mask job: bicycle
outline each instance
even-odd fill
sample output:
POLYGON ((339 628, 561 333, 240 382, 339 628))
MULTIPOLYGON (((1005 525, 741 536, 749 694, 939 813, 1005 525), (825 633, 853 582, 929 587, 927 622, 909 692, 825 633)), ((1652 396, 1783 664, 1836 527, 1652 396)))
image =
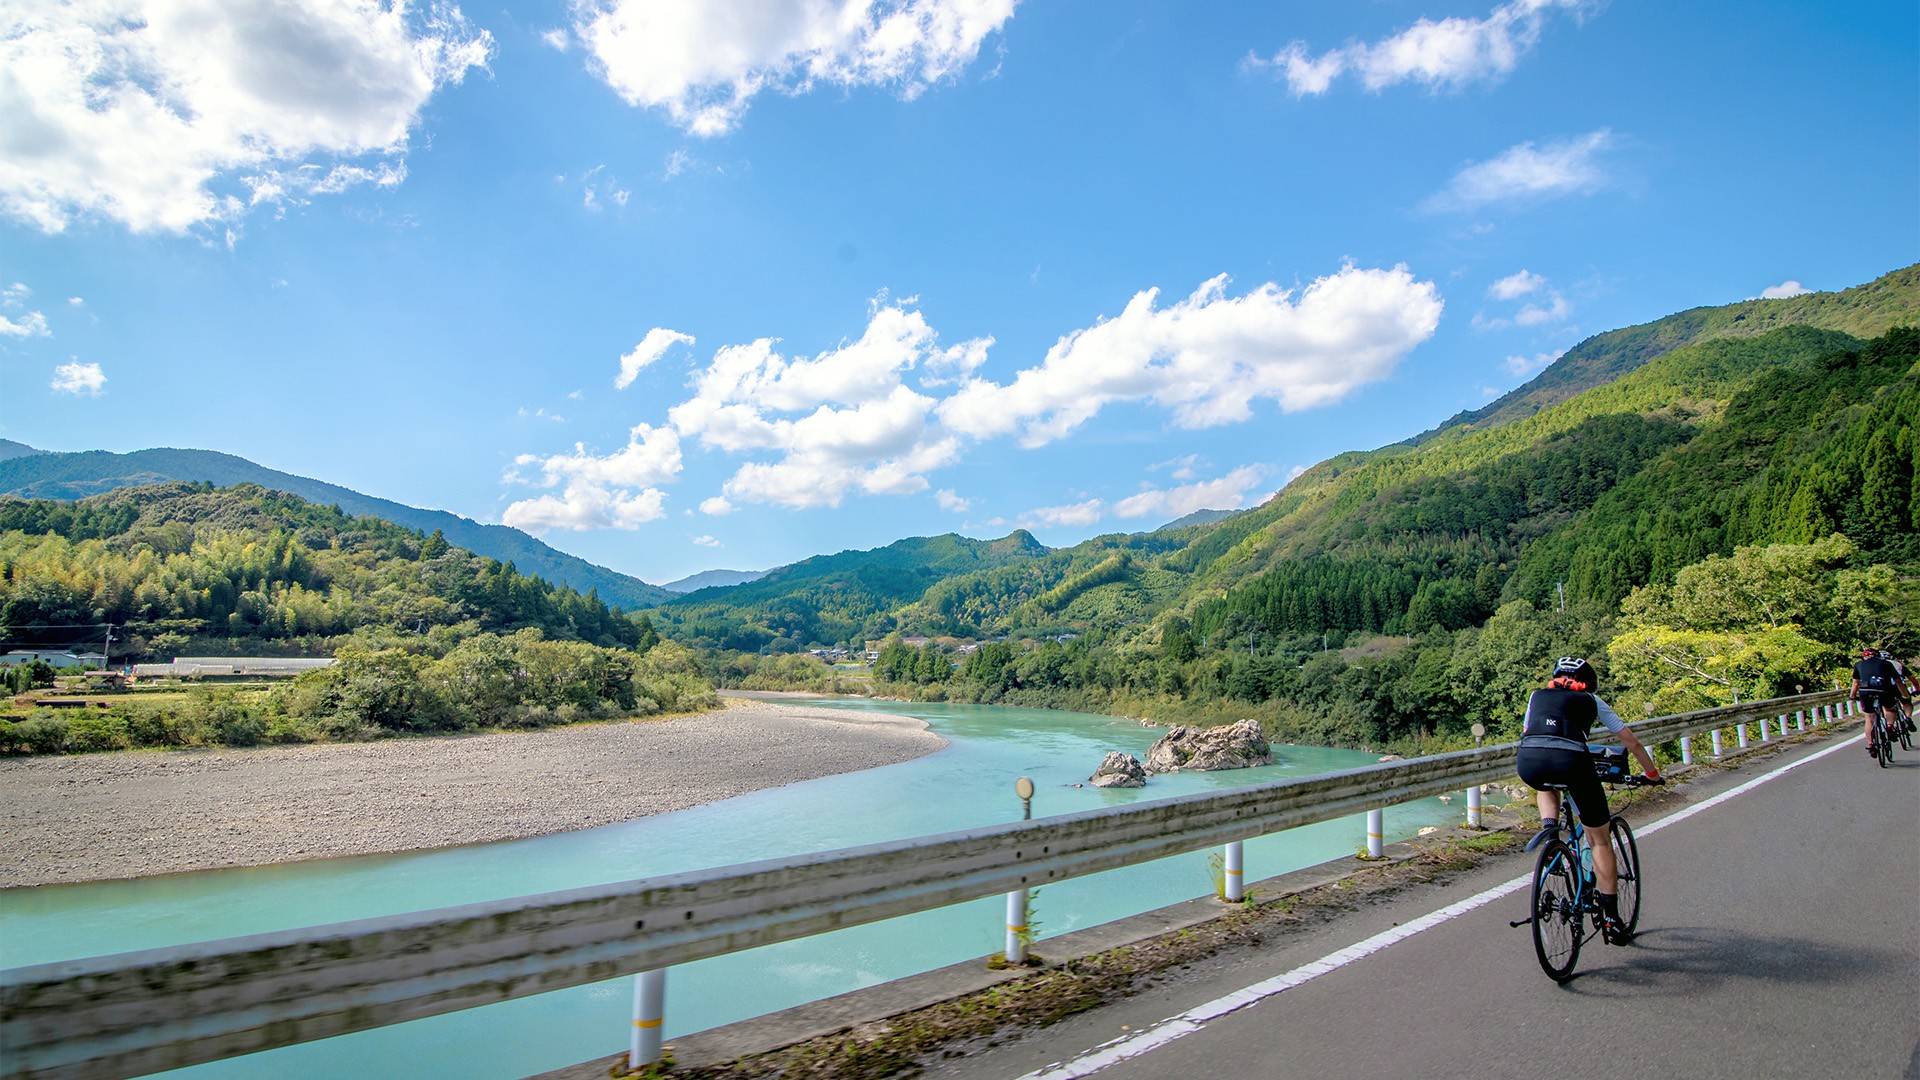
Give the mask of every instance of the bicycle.
MULTIPOLYGON (((1545 825, 1526 845, 1525 851, 1539 850, 1532 882, 1532 902, 1528 918, 1511 922, 1511 926, 1531 925, 1536 956, 1544 972, 1558 984, 1571 979, 1583 944, 1601 931, 1602 918, 1589 844, 1564 785, 1547 785, 1542 789, 1561 791, 1559 818, 1556 823, 1545 825)), ((1617 910, 1624 933, 1630 937, 1636 928, 1641 904, 1642 874, 1633 832, 1624 818, 1616 814, 1609 820, 1610 836, 1618 873, 1617 910)), ((1602 782, 1631 788, 1662 782, 1629 773, 1624 749, 1590 750, 1602 782)))
POLYGON ((1890 768, 1894 743, 1898 741, 1905 752, 1913 751, 1912 725, 1902 713, 1897 703, 1887 703, 1877 700, 1862 703, 1871 711, 1874 718, 1874 746, 1876 759, 1881 768, 1890 768))

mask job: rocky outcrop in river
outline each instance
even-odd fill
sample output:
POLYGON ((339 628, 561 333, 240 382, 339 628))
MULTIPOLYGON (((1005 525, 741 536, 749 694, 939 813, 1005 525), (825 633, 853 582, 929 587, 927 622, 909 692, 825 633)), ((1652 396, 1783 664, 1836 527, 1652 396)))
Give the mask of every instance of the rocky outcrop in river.
POLYGON ((1148 774, 1185 770, 1202 771, 1243 768, 1273 764, 1276 759, 1256 720, 1247 719, 1228 725, 1207 729, 1185 726, 1175 727, 1151 746, 1143 767, 1148 774))
POLYGON ((1117 787, 1128 788, 1145 786, 1147 777, 1141 762, 1131 755, 1116 751, 1109 752, 1089 780, 1095 787, 1117 787))

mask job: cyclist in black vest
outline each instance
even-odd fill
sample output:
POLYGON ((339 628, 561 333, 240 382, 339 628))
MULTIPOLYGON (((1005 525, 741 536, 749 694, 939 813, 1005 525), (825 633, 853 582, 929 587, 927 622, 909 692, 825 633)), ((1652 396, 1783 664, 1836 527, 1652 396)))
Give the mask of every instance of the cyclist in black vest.
POLYGON ((1903 701, 1901 718, 1906 731, 1913 732, 1917 730, 1911 715, 1914 695, 1920 690, 1906 666, 1899 661, 1890 650, 1882 648, 1877 651, 1880 658, 1892 664, 1896 673, 1896 686, 1899 690, 1903 701))
POLYGON ((1539 790, 1546 784, 1566 785, 1590 844, 1598 898, 1602 911, 1602 938, 1611 944, 1625 945, 1628 940, 1617 909, 1618 870, 1610 837, 1610 809, 1586 742, 1596 722, 1615 735, 1640 764, 1649 779, 1658 781, 1660 774, 1650 754, 1620 718, 1595 692, 1597 677, 1591 665, 1581 657, 1562 657, 1557 661, 1549 686, 1531 693, 1515 763, 1519 777, 1535 789, 1543 822, 1552 822, 1559 813, 1558 791, 1539 790))
POLYGON ((1862 649, 1862 659, 1854 665, 1852 695, 1860 704, 1864 720, 1869 755, 1877 756, 1877 719, 1881 709, 1892 709, 1897 718, 1899 705, 1905 694, 1901 670, 1892 662, 1882 657, 1876 648, 1870 646, 1862 649))

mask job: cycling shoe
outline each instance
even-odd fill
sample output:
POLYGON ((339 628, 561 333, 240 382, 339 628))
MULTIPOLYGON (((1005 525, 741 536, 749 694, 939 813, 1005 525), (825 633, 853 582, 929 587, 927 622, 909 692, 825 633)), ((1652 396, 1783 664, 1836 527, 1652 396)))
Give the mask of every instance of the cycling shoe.
POLYGON ((1610 945, 1621 946, 1628 945, 1631 939, 1631 935, 1624 923, 1614 918, 1603 916, 1601 920, 1601 934, 1603 941, 1610 945))

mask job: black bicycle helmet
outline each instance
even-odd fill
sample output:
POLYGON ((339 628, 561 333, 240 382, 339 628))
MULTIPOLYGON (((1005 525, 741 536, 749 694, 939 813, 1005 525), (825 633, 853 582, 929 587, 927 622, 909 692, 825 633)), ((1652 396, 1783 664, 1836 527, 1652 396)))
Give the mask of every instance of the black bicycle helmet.
POLYGON ((1594 669, 1585 658, 1574 656, 1565 656, 1557 659, 1553 673, 1553 680, 1557 682, 1562 679, 1579 684, 1579 689, 1590 690, 1597 686, 1597 676, 1594 669))

